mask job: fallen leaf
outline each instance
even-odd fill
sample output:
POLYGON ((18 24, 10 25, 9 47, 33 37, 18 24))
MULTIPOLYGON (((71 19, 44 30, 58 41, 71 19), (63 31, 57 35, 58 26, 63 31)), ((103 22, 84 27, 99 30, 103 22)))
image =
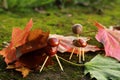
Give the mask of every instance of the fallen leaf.
POLYGON ((98 33, 96 35, 96 39, 104 45, 104 47, 106 54, 104 55, 112 57, 120 61, 120 53, 119 55, 120 51, 120 39, 119 34, 120 36, 120 31, 118 30, 112 30, 105 28, 106 27, 101 24, 97 22, 96 21, 95 25, 98 29, 98 33))
MULTIPOLYGON (((14 28, 12 34, 12 38, 10 43, 7 48, 4 48, 1 52, 0 50, 0 54, 5 58, 5 61, 7 65, 7 69, 16 69, 18 71, 22 72, 23 77, 26 77, 29 73, 31 68, 32 69, 34 70, 39 69, 40 65, 42 65, 46 57, 47 56, 49 56, 44 52, 46 52, 45 49, 46 51, 45 47, 47 46, 47 41, 49 36, 49 32, 45 32, 40 29, 36 29, 31 31, 30 30, 32 26, 32 20, 30 20, 28 24, 26 26, 24 30, 22 30, 19 28, 14 28)), ((53 63, 51 59, 51 58, 50 56, 48 60, 45 65, 45 66, 52 65, 53 63)))
POLYGON ((13 28, 12 35, 11 43, 12 47, 17 47, 22 45, 25 44, 27 38, 32 27, 33 21, 32 23, 32 18, 28 23, 24 29, 24 30, 19 29, 21 28, 13 28))
POLYGON ((7 48, 5 48, 1 51, 0 52, 1 56, 2 54, 4 58, 5 56, 5 62, 8 64, 16 60, 18 56, 16 54, 16 47, 20 46, 24 44, 25 44, 27 38, 30 30, 32 26, 32 19, 31 19, 26 26, 24 30, 20 30, 19 28, 15 28, 13 29, 11 42, 7 48))
POLYGON ((120 78, 120 63, 116 60, 112 58, 108 57, 105 57, 98 54, 97 56, 93 58, 90 62, 85 63, 85 74, 87 74, 89 72, 92 78, 96 78, 98 80, 119 80, 120 78))
POLYGON ((47 40, 49 36, 49 32, 43 32, 43 31, 39 29, 34 29, 36 30, 30 31, 30 32, 27 39, 26 43, 23 45, 16 48, 21 52, 19 53, 23 53, 22 54, 26 53, 37 50, 38 49, 42 48, 46 46, 47 46, 47 40))
MULTIPOLYGON (((36 50, 23 55, 15 62, 15 66, 18 67, 25 66, 30 69, 36 69, 41 65, 42 65, 44 61, 47 56, 44 52, 45 52, 43 47, 42 49, 41 47, 41 49, 36 50)), ((53 63, 51 59, 51 58, 50 56, 48 60, 45 65, 46 66, 54 64, 53 63)))
POLYGON ((22 68, 17 68, 16 71, 18 71, 22 72, 23 77, 26 77, 29 73, 31 70, 26 67, 20 67, 22 68))

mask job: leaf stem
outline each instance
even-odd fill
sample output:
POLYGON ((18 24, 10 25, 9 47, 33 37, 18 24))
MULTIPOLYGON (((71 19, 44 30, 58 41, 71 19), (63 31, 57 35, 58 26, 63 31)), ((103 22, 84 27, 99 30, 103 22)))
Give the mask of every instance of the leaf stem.
POLYGON ((66 60, 63 58, 59 56, 58 56, 60 59, 66 62, 75 66, 84 66, 84 64, 77 64, 70 61, 66 60))

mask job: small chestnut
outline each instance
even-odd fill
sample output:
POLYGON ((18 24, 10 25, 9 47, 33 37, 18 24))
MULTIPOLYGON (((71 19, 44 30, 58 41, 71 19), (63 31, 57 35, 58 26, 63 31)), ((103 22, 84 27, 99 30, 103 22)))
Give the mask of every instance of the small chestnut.
POLYGON ((87 42, 81 39, 78 39, 78 41, 81 45, 81 47, 86 47, 87 46, 87 42))
POLYGON ((76 24, 72 26, 72 32, 76 34, 81 34, 82 30, 82 25, 80 24, 76 24))
POLYGON ((58 46, 60 41, 59 39, 55 38, 49 38, 47 42, 49 46, 54 47, 58 46))

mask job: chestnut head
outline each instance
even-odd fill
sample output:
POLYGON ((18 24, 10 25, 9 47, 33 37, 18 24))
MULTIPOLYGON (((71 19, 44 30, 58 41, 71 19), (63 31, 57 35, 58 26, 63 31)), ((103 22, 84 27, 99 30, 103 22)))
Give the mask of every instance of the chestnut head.
POLYGON ((54 47, 58 46, 60 42, 60 40, 56 38, 49 38, 47 42, 49 46, 54 47))
POLYGON ((82 30, 82 25, 80 24, 76 24, 72 26, 72 32, 75 34, 81 34, 82 30))

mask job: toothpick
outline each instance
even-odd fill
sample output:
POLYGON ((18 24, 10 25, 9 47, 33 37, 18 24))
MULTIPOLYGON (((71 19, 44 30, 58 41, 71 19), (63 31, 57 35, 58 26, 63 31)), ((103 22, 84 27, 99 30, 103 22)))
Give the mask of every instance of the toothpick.
POLYGON ((85 51, 83 47, 82 50, 82 60, 85 61, 85 56, 84 55, 85 51))
POLYGON ((70 61, 75 50, 75 48, 73 48, 72 52, 69 58, 70 61))
POLYGON ((62 66, 58 58, 57 54, 55 54, 55 56, 61 69, 63 71, 64 71, 62 66))
MULTIPOLYGON (((77 34, 77 39, 79 39, 79 34, 77 34)), ((80 53, 77 53, 77 58, 79 54, 80 53)), ((79 49, 78 48, 78 50, 79 50, 79 49)))
POLYGON ((77 58, 79 55, 79 53, 77 53, 77 58))
POLYGON ((79 61, 77 62, 81 63, 81 48, 78 48, 79 52, 79 61))
POLYGON ((49 57, 50 56, 47 56, 40 70, 40 73, 42 71, 49 57))

